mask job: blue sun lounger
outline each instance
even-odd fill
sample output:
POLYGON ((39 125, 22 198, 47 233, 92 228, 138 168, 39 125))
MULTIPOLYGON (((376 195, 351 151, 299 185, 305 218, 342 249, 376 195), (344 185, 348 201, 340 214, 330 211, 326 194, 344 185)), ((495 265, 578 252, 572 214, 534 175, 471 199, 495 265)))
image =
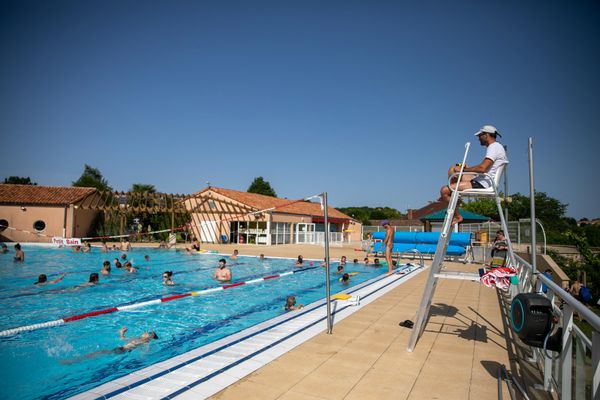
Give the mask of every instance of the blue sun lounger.
MULTIPOLYGON (((434 255, 436 250, 440 234, 437 232, 396 232, 394 235, 394 245, 392 251, 394 253, 412 252, 417 251, 424 255, 434 255)), ((452 233, 449 242, 446 253, 447 256, 458 257, 465 255, 469 246, 471 245, 471 233, 452 233)), ((372 239, 384 241, 385 237, 385 232, 375 232, 372 239)), ((374 253, 378 253, 383 245, 383 242, 375 242, 373 248, 374 253)))

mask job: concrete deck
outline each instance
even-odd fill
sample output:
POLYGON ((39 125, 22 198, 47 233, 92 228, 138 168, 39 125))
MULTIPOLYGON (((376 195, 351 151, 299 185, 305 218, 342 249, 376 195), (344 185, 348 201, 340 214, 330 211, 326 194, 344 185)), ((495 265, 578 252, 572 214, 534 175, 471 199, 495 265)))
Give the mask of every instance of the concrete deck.
MULTIPOLYGON (((406 349, 411 331, 398 325, 405 319, 414 320, 428 274, 426 270, 413 279, 396 288, 334 326, 332 336, 323 332, 223 390, 211 399, 301 399, 305 400, 346 399, 498 399, 497 374, 500 365, 506 365, 507 370, 526 387, 531 398, 551 398, 548 394, 531 389, 537 378, 534 371, 522 371, 515 355, 521 352, 511 336, 501 294, 476 282, 461 280, 439 280, 428 324, 413 353, 408 353, 406 349)), ((209 245, 204 247, 230 254, 236 247, 241 254, 296 257, 300 253, 306 258, 322 258, 323 248, 316 246, 289 245, 268 247, 260 246, 209 245)), ((345 254, 349 260, 364 257, 364 253, 355 251, 353 247, 331 248, 331 256, 334 260, 345 254)), ((474 264, 446 263, 445 268, 451 270, 476 272, 480 265, 474 264)), ((502 389, 504 398, 511 398, 504 383, 502 389)))

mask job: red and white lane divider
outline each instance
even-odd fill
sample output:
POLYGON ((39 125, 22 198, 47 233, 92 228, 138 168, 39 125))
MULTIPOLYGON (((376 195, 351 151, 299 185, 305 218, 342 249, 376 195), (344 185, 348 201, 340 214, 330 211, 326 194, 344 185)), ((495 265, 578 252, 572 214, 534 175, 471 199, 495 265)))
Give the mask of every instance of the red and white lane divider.
POLYGON ((187 297, 197 296, 224 290, 245 285, 263 282, 265 281, 290 275, 308 270, 314 269, 317 267, 308 267, 300 269, 286 272, 279 274, 271 275, 247 281, 233 283, 197 291, 169 296, 153 300, 114 307, 85 313, 63 318, 56 320, 8 329, 0 332, 0 337, 9 336, 22 332, 35 330, 62 325, 66 323, 100 315, 108 314, 120 311, 125 311, 163 303, 170 301, 187 297))

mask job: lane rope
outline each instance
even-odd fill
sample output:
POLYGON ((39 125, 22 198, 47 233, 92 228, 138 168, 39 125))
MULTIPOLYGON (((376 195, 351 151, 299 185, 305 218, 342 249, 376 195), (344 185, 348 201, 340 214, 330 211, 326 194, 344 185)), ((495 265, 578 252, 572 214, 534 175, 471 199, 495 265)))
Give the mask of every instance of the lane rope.
POLYGON ((120 311, 126 311, 163 303, 183 298, 192 297, 229 289, 245 285, 258 283, 318 268, 315 266, 293 270, 278 274, 270 275, 246 281, 238 282, 187 293, 178 294, 142 302, 117 306, 101 310, 93 311, 55 320, 8 329, 0 332, 0 337, 10 336, 21 332, 30 331, 61 325, 66 323, 80 320, 91 317, 108 314, 120 311))

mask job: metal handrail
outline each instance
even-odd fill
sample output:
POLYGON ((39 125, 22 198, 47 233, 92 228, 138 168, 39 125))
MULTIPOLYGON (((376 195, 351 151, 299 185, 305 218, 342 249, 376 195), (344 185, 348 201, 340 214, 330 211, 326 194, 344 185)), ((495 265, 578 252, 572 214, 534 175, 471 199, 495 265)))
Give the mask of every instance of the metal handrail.
MULTIPOLYGON (((579 346, 583 345, 585 349, 589 349, 592 355, 591 373, 592 379, 592 399, 600 398, 600 317, 594 313, 551 279, 543 274, 534 272, 532 265, 517 255, 515 268, 519 271, 519 282, 518 289, 522 292, 534 292, 544 295, 549 298, 556 312, 561 318, 563 330, 562 341, 563 348, 560 356, 555 358, 540 349, 534 349, 534 353, 539 359, 544 376, 544 389, 549 390, 550 384, 554 383, 563 399, 572 399, 571 382, 573 367, 572 359, 573 355, 572 344, 576 343, 577 352, 575 356, 577 363, 577 368, 583 368, 584 364, 579 346), (573 322, 575 312, 588 322, 593 329, 592 340, 589 340, 573 322), (541 288, 542 284, 547 287, 546 294, 542 293, 541 288), (557 371, 552 367, 555 361, 559 363, 557 371), (557 297, 561 302, 561 307, 557 307, 557 297), (557 372, 558 376, 553 374, 557 372)), ((577 373, 575 383, 575 399, 586 398, 584 387, 583 374, 577 373)))
MULTIPOLYGON (((562 300, 563 300, 572 307, 575 312, 579 313, 594 329, 596 331, 600 333, 600 317, 594 313, 578 300, 548 277, 543 274, 539 273, 536 274, 537 278, 562 300)), ((523 265, 531 268, 531 265, 518 255, 515 255, 516 258, 520 265, 523 265)))

